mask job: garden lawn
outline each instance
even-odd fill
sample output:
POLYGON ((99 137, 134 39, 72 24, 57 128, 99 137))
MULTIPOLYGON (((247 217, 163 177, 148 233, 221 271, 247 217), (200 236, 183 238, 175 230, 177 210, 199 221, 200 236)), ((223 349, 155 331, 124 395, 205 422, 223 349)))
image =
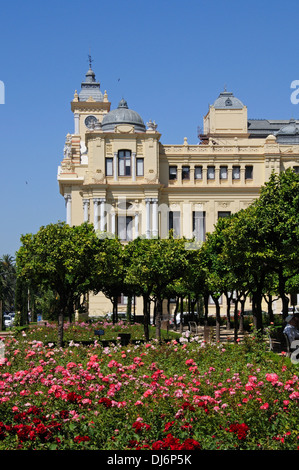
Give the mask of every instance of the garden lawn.
MULTIPOLYGON (((299 446, 298 406, 299 400, 298 365, 292 363, 289 358, 266 351, 264 345, 252 336, 237 344, 205 344, 198 337, 172 339, 159 345, 156 340, 131 343, 125 347, 120 344, 117 331, 115 344, 103 347, 94 336, 95 325, 75 324, 69 344, 61 349, 50 342, 58 334, 54 325, 47 329, 31 328, 5 340, 5 358, 0 365, 0 450, 30 449, 35 450, 126 450, 130 449, 169 450, 225 450, 236 449, 259 450, 297 450, 299 446), (89 336, 91 344, 85 346, 75 339, 89 336)), ((105 323, 105 337, 112 335, 113 326, 105 323)))

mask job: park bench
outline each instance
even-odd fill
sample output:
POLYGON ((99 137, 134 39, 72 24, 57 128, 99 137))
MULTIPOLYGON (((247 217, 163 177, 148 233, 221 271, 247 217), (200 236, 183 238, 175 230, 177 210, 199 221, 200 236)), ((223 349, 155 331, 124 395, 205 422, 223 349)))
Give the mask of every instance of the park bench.
POLYGON ((269 344, 269 349, 274 352, 280 353, 283 351, 286 353, 287 357, 290 357, 292 353, 296 348, 292 348, 290 343, 289 338, 284 332, 280 331, 278 332, 273 333, 273 332, 268 334, 269 344))
POLYGON ((191 333, 198 334, 198 327, 196 322, 195 321, 191 321, 187 324, 189 325, 189 330, 191 333))

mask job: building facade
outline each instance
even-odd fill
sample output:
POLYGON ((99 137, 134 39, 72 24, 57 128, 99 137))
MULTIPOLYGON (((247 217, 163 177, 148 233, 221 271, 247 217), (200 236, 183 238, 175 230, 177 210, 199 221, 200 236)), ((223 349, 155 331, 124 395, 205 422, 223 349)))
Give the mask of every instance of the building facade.
MULTIPOLYGON (((121 99, 117 108, 112 109, 106 92, 102 93, 94 73, 90 67, 83 82, 79 93, 75 92, 71 107, 74 117, 74 131, 66 136, 63 159, 58 169, 58 180, 60 193, 65 199, 67 224, 77 225, 87 221, 94 224, 96 230, 116 235, 124 242, 139 237, 167 237, 171 228, 176 236, 194 237, 199 241, 204 241, 206 233, 212 231, 219 217, 225 217, 250 205, 259 195, 260 188, 269 178, 272 171, 280 172, 290 167, 299 172, 299 122, 293 119, 289 121, 249 120, 246 106, 230 92, 222 91, 203 119, 203 129, 198 145, 189 145, 185 137, 181 145, 162 144, 156 123, 151 121, 146 124, 138 113, 130 108, 125 100, 121 99)), ((90 298, 90 315, 102 315, 112 310, 110 302, 100 294, 90 298)))

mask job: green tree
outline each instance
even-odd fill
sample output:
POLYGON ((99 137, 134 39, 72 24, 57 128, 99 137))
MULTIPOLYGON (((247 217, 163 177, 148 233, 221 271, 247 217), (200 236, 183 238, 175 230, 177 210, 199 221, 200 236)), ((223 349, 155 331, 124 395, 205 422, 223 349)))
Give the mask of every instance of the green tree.
POLYGON ((230 271, 231 286, 231 290, 236 291, 235 302, 235 324, 237 319, 236 315, 237 303, 241 297, 250 292, 254 298, 253 307, 253 316, 255 328, 262 331, 262 302, 266 281, 266 277, 269 270, 265 257, 264 246, 259 234, 258 219, 254 204, 245 209, 240 211, 232 216, 229 223, 224 229, 223 234, 224 238, 223 255, 230 271))
POLYGON ((15 305, 16 313, 14 321, 14 326, 20 326, 24 325, 28 323, 28 282, 24 277, 18 276, 16 281, 15 294, 15 305))
POLYGON ((213 232, 207 234, 207 238, 202 247, 199 253, 199 257, 200 261, 198 265, 203 273, 204 279, 205 289, 211 296, 214 302, 216 310, 216 340, 220 341, 220 327, 221 323, 220 308, 220 298, 225 292, 228 298, 229 297, 228 292, 231 288, 230 266, 227 264, 227 260, 224 254, 224 244, 225 240, 224 235, 224 230, 230 223, 229 219, 225 218, 218 219, 218 221, 213 232))
POLYGON ((14 258, 8 254, 4 254, 0 260, 0 277, 1 291, 2 307, 4 312, 9 312, 13 311, 14 307, 15 292, 16 280, 16 267, 14 258))
POLYGON ((124 254, 124 247, 118 238, 103 237, 103 238, 99 240, 99 247, 97 255, 97 290, 102 291, 107 298, 111 300, 113 307, 113 323, 116 323, 118 319, 118 298, 121 293, 125 293, 126 286, 124 280, 124 265, 125 261, 124 254))
POLYGON ((278 292, 282 300, 283 306, 283 315, 287 317, 288 311, 288 288, 294 285, 296 276, 299 274, 299 176, 293 170, 289 169, 279 174, 272 173, 270 179, 261 189, 261 193, 259 198, 254 204, 256 214, 258 230, 259 242, 263 249, 263 257, 269 271, 277 274, 278 278, 278 292))
POLYGON ((182 239, 176 239, 172 237, 168 239, 147 239, 137 238, 129 244, 127 253, 131 263, 127 266, 125 279, 130 285, 138 287, 139 294, 143 296, 144 308, 144 319, 145 335, 148 340, 148 328, 149 320, 148 307, 148 302, 151 296, 155 299, 157 307, 156 314, 156 339, 161 340, 162 300, 166 298, 169 286, 173 284, 176 279, 180 279, 183 275, 187 267, 187 256, 188 252, 185 247, 186 240, 182 239))
POLYGON ((28 234, 21 237, 22 245, 17 253, 17 274, 20 278, 41 288, 51 288, 57 296, 59 305, 58 322, 58 345, 63 345, 63 329, 64 317, 73 313, 75 304, 87 291, 96 291, 96 280, 97 268, 96 263, 98 251, 98 240, 92 225, 85 223, 79 226, 71 227, 63 222, 42 227, 35 235, 28 234))

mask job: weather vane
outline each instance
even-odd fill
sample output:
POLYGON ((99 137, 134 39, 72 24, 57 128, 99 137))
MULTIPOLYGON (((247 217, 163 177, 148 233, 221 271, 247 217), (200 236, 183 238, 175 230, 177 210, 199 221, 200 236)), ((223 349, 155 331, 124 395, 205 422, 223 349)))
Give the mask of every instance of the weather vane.
POLYGON ((92 68, 92 64, 93 60, 90 54, 89 53, 88 58, 90 70, 92 68))

